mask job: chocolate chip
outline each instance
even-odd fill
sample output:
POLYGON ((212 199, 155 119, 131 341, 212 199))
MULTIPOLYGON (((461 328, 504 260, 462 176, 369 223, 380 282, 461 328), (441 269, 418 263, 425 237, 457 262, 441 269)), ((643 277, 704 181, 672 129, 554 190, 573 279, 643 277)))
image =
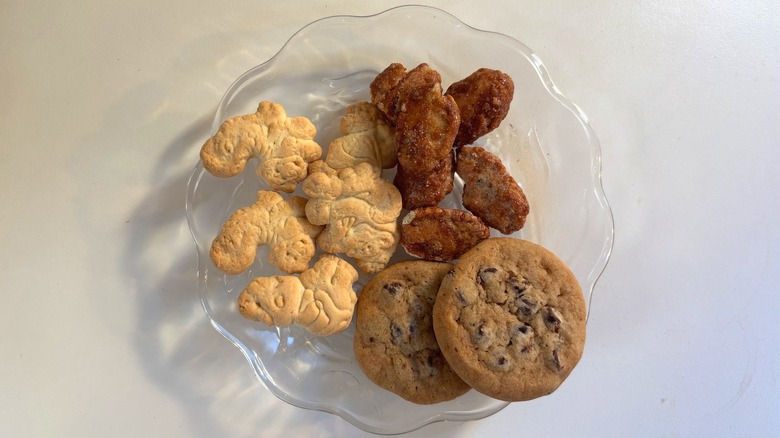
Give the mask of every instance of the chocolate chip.
POLYGON ((546 314, 544 320, 546 326, 554 332, 558 333, 562 322, 562 318, 555 309, 548 305, 546 309, 546 314))
POLYGON ((552 351, 551 358, 551 368, 556 371, 558 371, 562 370, 562 366, 557 348, 552 351))
POLYGON ((396 344, 399 344, 403 342, 403 331, 401 327, 397 324, 393 322, 390 327, 391 333, 392 342, 396 344))
POLYGON ((524 323, 523 324, 518 326, 516 330, 516 334, 515 335, 522 338, 526 338, 532 336, 533 336, 534 332, 533 328, 528 324, 524 323))
POLYGON ((529 316, 534 314, 538 311, 541 306, 536 300, 526 297, 522 297, 519 301, 517 309, 519 314, 523 316, 529 316))
POLYGON ((519 350, 522 353, 527 353, 532 348, 534 339, 534 330, 529 324, 520 324, 515 330, 511 337, 510 345, 517 345, 513 348, 514 352, 519 350))
POLYGON ((424 317, 428 313, 422 303, 416 300, 410 304, 411 314, 413 319, 420 319, 424 317))
POLYGON ((466 298, 462 290, 457 288, 455 290, 455 294, 458 300, 463 304, 467 304, 466 298))
POLYGON ((434 376, 437 372, 436 353, 430 349, 426 349, 424 350, 415 352, 413 359, 412 357, 411 365, 413 372, 417 375, 425 375, 429 377, 434 376))
POLYGON ((506 282, 507 292, 512 292, 518 297, 522 296, 523 294, 531 285, 527 280, 520 280, 515 276, 511 276, 506 282))
POLYGON ((511 358, 508 357, 504 355, 499 355, 496 359, 494 363, 492 364, 492 368, 499 370, 504 370, 508 369, 511 365, 512 361, 511 358))
POLYGON ((432 352, 428 351, 426 351, 426 355, 427 355, 426 361, 428 368, 429 372, 429 376, 433 376, 436 374, 437 370, 436 361, 434 356, 432 352))
POLYGON ((386 292, 393 296, 396 296, 400 289, 402 285, 401 284, 397 282, 392 282, 394 283, 389 283, 384 285, 383 288, 386 292))
POLYGON ((494 334, 492 329, 484 324, 480 324, 477 328, 472 335, 472 341, 478 348, 482 349, 486 349, 493 343, 494 339, 494 334))
POLYGON ((477 274, 476 281, 482 288, 494 287, 498 281, 496 274, 497 270, 495 267, 488 267, 486 268, 482 268, 477 274))

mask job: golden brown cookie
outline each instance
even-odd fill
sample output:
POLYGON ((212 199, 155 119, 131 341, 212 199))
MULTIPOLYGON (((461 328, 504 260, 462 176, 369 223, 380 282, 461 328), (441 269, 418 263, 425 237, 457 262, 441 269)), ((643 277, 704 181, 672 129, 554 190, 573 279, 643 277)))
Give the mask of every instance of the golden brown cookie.
POLYGON ((551 393, 567 378, 582 356, 585 339, 586 308, 581 289, 573 273, 560 259, 547 249, 528 241, 510 238, 492 238, 482 242, 463 255, 442 282, 434 307, 433 324, 441 350, 452 368, 464 381, 483 394, 506 401, 528 400, 551 393))
POLYGON ((322 151, 320 146, 313 141, 317 130, 310 120, 304 117, 288 117, 282 105, 268 101, 262 101, 255 113, 231 118, 222 123, 217 133, 206 141, 201 149, 200 156, 206 169, 213 175, 221 177, 231 177, 239 174, 252 157, 258 160, 257 174, 273 189, 290 193, 294 191, 298 183, 306 177, 308 164, 320 158, 322 151))
POLYGON ((438 207, 424 207, 410 211, 402 220, 401 231, 401 243, 407 253, 426 260, 439 261, 448 261, 456 259, 481 241, 488 238, 490 234, 489 228, 477 217, 465 210, 449 209, 438 207))
POLYGON ((500 158, 480 147, 463 147, 458 150, 456 172, 464 181, 462 201, 464 207, 478 217, 489 226, 494 228, 505 234, 510 234, 521 229, 524 225, 529 211, 529 205, 526 197, 522 189, 506 169, 500 158))
POLYGON ((284 326, 295 325, 302 326, 315 335, 326 336, 339 332, 348 327, 351 322, 357 297, 352 287, 358 278, 358 273, 349 263, 332 254, 324 254, 311 268, 302 272, 300 277, 284 276, 257 277, 239 294, 238 303, 239 312, 246 318, 263 323, 268 326, 284 326))
POLYGON ((269 261, 275 266, 287 273, 295 273, 304 271, 315 254, 315 238, 324 228, 320 225, 314 225, 307 220, 305 212, 306 199, 298 196, 287 199, 275 192, 262 190, 257 193, 255 204, 236 210, 223 225, 219 233, 212 243, 210 257, 217 268, 223 272, 233 275, 238 274, 249 268, 254 263, 258 245, 269 245, 269 261))
POLYGON ((347 107, 340 123, 340 130, 343 135, 337 138, 330 143, 325 161, 330 167, 337 170, 349 167, 353 167, 362 162, 367 162, 381 169, 396 167, 397 161, 394 128, 386 121, 377 107, 370 102, 358 102, 347 107))
POLYGON ((420 404, 431 404, 454 399, 470 389, 451 369, 439 350, 431 320, 432 309, 441 280, 450 269, 450 264, 417 260, 400 262, 388 267, 373 277, 365 286, 359 296, 356 311, 356 328, 353 342, 355 355, 359 365, 368 378, 379 386, 400 396, 409 401, 420 404))
POLYGON ((314 170, 302 185, 303 191, 310 197, 305 207, 306 217, 313 224, 326 226, 317 239, 317 245, 324 250, 333 253, 342 253, 354 258, 361 271, 368 273, 375 273, 385 267, 394 253, 400 238, 397 219, 402 209, 401 195, 395 186, 381 177, 381 170, 369 163, 365 162, 336 171, 324 163, 316 162, 311 166, 314 170))

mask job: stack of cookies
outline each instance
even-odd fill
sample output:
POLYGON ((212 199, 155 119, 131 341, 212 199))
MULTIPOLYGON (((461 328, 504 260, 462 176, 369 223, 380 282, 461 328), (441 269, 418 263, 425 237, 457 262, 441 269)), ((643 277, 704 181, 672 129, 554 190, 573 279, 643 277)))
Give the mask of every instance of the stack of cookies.
POLYGON ((555 255, 537 244, 515 238, 490 238, 480 243, 460 257, 454 264, 426 261, 404 261, 390 266, 369 281, 359 296, 354 341, 355 356, 361 368, 374 383, 414 403, 434 403, 450 400, 463 394, 471 388, 491 397, 508 401, 530 400, 551 393, 566 379, 581 357, 585 340, 585 304, 579 284, 569 268, 555 255))

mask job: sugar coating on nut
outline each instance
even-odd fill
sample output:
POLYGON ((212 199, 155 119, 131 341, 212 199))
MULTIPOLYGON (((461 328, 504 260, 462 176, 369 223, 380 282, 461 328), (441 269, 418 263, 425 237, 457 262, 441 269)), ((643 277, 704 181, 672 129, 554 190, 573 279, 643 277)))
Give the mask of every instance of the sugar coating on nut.
POLYGON ((455 143, 455 147, 471 144, 476 140, 497 128, 507 115, 509 111, 514 92, 514 84, 510 76, 500 71, 486 68, 480 68, 469 76, 450 85, 445 94, 453 97, 460 111, 461 121, 455 143))
POLYGON ((415 256, 426 260, 441 261, 448 261, 456 259, 481 241, 488 238, 490 234, 489 228, 478 218, 467 211, 434 207, 425 207, 413 210, 404 217, 401 227, 401 244, 408 253, 415 256))
POLYGON ((429 206, 435 206, 452 191, 454 184, 454 149, 450 158, 441 161, 440 165, 427 174, 423 175, 408 175, 406 171, 400 166, 397 168, 397 172, 393 182, 400 192, 402 196, 404 209, 409 210, 429 206))
POLYGON ((268 191, 258 191, 255 204, 235 211, 223 225, 219 233, 212 243, 210 257, 217 268, 228 274, 239 274, 251 266, 255 259, 257 247, 263 245, 269 245, 269 261, 284 272, 293 273, 304 271, 315 253, 314 239, 324 227, 317 225, 313 225, 307 219, 305 213, 306 198, 294 197, 286 200, 276 192, 268 191))
POLYGON ((462 201, 465 208, 481 219, 487 225, 498 230, 504 234, 509 234, 519 230, 524 226, 529 210, 529 204, 523 191, 501 162, 500 158, 480 147, 461 147, 458 152, 456 172, 464 181, 462 201))
POLYGON ((385 114, 392 123, 395 123, 400 90, 397 86, 407 75, 408 71, 401 63, 392 63, 375 77, 370 86, 371 101, 377 106, 377 108, 385 114))
POLYGON ((246 318, 264 323, 268 326, 284 326, 295 325, 302 326, 314 335, 323 336, 331 335, 342 331, 348 327, 352 319, 357 297, 352 285, 358 280, 358 273, 349 263, 332 254, 325 254, 315 263, 313 267, 302 272, 299 277, 288 276, 256 277, 240 294, 238 300, 239 312, 246 318))
POLYGON ((460 121, 459 111, 454 99, 449 96, 444 96, 439 73, 424 63, 407 72, 404 66, 396 63, 387 67, 371 84, 372 101, 395 126, 395 137, 398 160, 398 171, 395 183, 403 195, 405 208, 409 209, 418 207, 435 205, 451 191, 454 171, 452 149, 460 121))
POLYGON ((313 166, 314 172, 303 182, 302 189, 310 198, 305 208, 306 215, 311 223, 326 226, 317 239, 317 244, 326 251, 334 253, 343 253, 355 259, 359 268, 366 273, 375 273, 384 268, 396 250, 399 239, 397 219, 400 214, 402 206, 401 195, 393 184, 381 178, 381 170, 367 162, 336 171, 324 163, 320 162, 313 166))
POLYGON ((320 158, 322 151, 321 147, 313 140, 316 134, 316 127, 305 117, 288 117, 282 105, 268 101, 262 101, 255 113, 231 118, 222 123, 217 133, 206 141, 201 149, 200 156, 207 171, 216 176, 223 177, 231 177, 239 174, 251 158, 256 158, 259 162, 256 173, 273 189, 290 193, 294 191, 298 183, 307 176, 307 164, 320 158))
POLYGON ((439 75, 426 64, 422 64, 410 72, 398 86, 403 89, 408 85, 410 89, 400 96, 396 121, 396 143, 399 164, 408 175, 423 175, 438 167, 441 161, 449 158, 460 122, 460 117, 457 105, 452 97, 443 95, 439 75))

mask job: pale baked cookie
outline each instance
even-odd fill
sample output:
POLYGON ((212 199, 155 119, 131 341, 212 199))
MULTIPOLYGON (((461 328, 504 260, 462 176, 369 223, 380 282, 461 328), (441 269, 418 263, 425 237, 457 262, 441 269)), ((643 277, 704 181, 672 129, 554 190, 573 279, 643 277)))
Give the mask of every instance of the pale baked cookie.
POLYGON ((583 295, 576 278, 567 266, 550 251, 534 243, 512 238, 491 238, 480 243, 461 257, 452 270, 444 279, 434 306, 433 321, 436 336, 444 356, 460 377, 478 391, 495 398, 508 401, 528 400, 551 393, 566 379, 580 359, 584 349, 586 313, 583 295))
POLYGON ((217 133, 206 141, 201 150, 200 156, 206 169, 213 175, 221 177, 231 177, 239 174, 244 168, 249 159, 254 158, 258 160, 257 174, 273 189, 290 193, 294 191, 298 183, 306 177, 308 163, 321 158, 322 148, 313 140, 317 130, 310 120, 304 117, 288 117, 281 104, 263 100, 255 113, 231 118, 222 123, 217 133))
POLYGON ((316 250, 314 240, 323 228, 321 225, 314 225, 307 220, 305 213, 306 199, 298 196, 286 200, 276 192, 268 191, 258 191, 255 204, 235 211, 223 225, 219 233, 212 243, 209 256, 219 270, 232 275, 239 274, 251 266, 255 259, 258 245, 269 245, 269 261, 284 272, 291 273, 301 272, 306 269, 316 250))
POLYGON ((451 264, 418 260, 399 262, 388 267, 370 279, 359 295, 356 313, 356 329, 353 341, 355 356, 359 365, 368 378, 379 386, 400 396, 409 401, 420 404, 431 404, 454 399, 470 389, 452 370, 440 352, 433 329, 431 318, 432 309, 441 280, 450 269, 451 264))
POLYGON ((325 161, 330 166, 336 170, 355 166, 360 163, 367 162, 381 169, 393 168, 397 162, 394 128, 384 120, 382 114, 375 105, 369 102, 358 102, 347 107, 340 123, 340 130, 343 135, 330 143, 325 161))
POLYGON ((306 215, 311 223, 326 226, 317 239, 318 246, 326 251, 334 253, 343 253, 355 259, 358 266, 365 273, 376 273, 385 267, 396 250, 400 237, 397 220, 402 208, 401 195, 393 184, 381 178, 381 170, 369 163, 363 163, 336 171, 323 162, 315 162, 312 167, 315 171, 302 183, 302 189, 310 198, 305 207, 306 215))
POLYGON ((301 272, 300 277, 288 276, 256 277, 238 296, 238 311, 246 318, 264 323, 269 326, 280 326, 299 325, 316 335, 325 336, 337 333, 348 327, 352 319, 357 298, 352 286, 358 280, 358 273, 349 263, 332 254, 324 254, 311 268, 301 272))

